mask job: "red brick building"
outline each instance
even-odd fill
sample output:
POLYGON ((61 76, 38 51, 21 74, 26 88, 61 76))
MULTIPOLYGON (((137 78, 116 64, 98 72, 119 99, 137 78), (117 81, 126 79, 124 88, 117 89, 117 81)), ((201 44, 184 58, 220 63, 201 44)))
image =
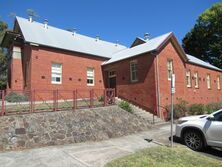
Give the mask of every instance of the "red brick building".
POLYGON ((51 90, 55 89, 62 90, 85 89, 102 89, 106 87, 116 88, 117 96, 128 100, 151 112, 155 112, 162 117, 163 113, 162 107, 170 104, 170 82, 172 73, 176 74, 176 88, 175 99, 177 100, 181 98, 191 103, 205 103, 222 101, 222 93, 221 89, 222 79, 222 70, 185 53, 173 33, 168 33, 152 39, 146 39, 136 38, 130 48, 124 46, 116 43, 112 43, 101 40, 99 37, 93 38, 81 35, 72 30, 72 32, 63 30, 50 26, 45 22, 44 24, 18 17, 16 17, 14 30, 7 32, 4 37, 1 45, 10 49, 12 57, 9 67, 8 86, 8 90, 51 90))

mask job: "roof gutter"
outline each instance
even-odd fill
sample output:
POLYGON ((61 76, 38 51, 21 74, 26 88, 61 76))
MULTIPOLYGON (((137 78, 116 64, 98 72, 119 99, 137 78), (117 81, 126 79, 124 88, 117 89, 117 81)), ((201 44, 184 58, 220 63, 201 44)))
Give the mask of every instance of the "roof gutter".
POLYGON ((201 67, 206 68, 210 70, 214 70, 220 72, 222 72, 222 69, 217 68, 219 69, 217 69, 212 67, 206 66, 196 63, 188 61, 186 62, 192 65, 196 65, 201 67))

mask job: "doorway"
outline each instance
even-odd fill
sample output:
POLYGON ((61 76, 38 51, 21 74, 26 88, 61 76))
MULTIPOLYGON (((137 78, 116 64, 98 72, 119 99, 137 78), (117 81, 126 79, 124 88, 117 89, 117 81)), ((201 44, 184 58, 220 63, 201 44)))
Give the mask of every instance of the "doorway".
POLYGON ((114 88, 116 93, 116 71, 114 70, 112 70, 108 72, 109 88, 114 88))

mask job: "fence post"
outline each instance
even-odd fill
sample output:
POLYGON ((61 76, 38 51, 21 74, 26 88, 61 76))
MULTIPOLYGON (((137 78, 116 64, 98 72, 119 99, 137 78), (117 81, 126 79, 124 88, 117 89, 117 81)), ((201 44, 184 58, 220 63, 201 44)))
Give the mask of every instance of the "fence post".
POLYGON ((32 90, 30 90, 30 99, 29 97, 30 105, 30 111, 32 114, 33 110, 33 97, 32 90))
POLYGON ((93 88, 91 94, 92 92, 91 98, 92 96, 92 104, 91 105, 93 108, 94 104, 94 89, 93 88))
POLYGON ((73 94, 73 111, 75 111, 76 107, 76 91, 74 89, 73 94))
POLYGON ((58 107, 59 94, 59 90, 57 88, 56 93, 56 110, 57 112, 59 105, 58 107))
POLYGON ((93 89, 91 90, 90 91, 90 108, 94 107, 93 106, 93 99, 94 93, 93 89))
POLYGON ((1 115, 2 117, 5 113, 5 106, 3 105, 5 105, 4 101, 4 97, 5 95, 4 91, 1 91, 2 99, 2 108, 1 115))
POLYGON ((33 109, 32 109, 34 113, 35 111, 35 94, 36 92, 34 88, 32 96, 33 98, 33 109))
POLYGON ((77 100, 78 96, 77 92, 78 92, 76 88, 75 93, 75 98, 76 102, 75 100, 76 104, 75 107, 76 105, 76 109, 78 109, 78 104, 77 102, 78 98, 77 100))
POLYGON ((104 89, 104 106, 106 106, 107 98, 106 93, 106 89, 104 89))
POLYGON ((53 111, 56 111, 56 92, 57 91, 53 90, 53 111))
POLYGON ((116 95, 116 91, 114 87, 113 92, 113 103, 116 104, 115 102, 116 98, 115 99, 116 95))

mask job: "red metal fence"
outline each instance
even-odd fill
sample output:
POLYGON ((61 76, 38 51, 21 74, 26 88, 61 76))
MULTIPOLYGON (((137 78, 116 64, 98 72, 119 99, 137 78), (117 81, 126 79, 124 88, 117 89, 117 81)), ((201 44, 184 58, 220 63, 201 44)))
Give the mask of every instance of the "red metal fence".
POLYGON ((23 91, 15 90, 7 92, 0 90, 0 102, 1 116, 5 115, 18 114, 32 113, 37 112, 42 112, 72 110, 88 108, 100 107, 115 104, 115 89, 92 89, 88 90, 84 89, 77 89, 75 90, 39 90, 23 91))

